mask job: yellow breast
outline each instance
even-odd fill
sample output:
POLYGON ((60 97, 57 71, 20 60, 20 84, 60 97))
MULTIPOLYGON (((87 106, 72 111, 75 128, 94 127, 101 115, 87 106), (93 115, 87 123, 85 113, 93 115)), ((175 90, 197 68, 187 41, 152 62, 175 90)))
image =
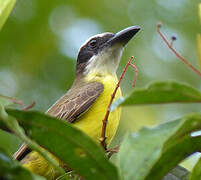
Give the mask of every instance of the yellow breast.
MULTIPOLYGON (((100 137, 101 137, 102 123, 103 120, 109 103, 111 98, 111 96, 115 88, 118 81, 117 76, 115 75, 98 76, 94 76, 90 74, 86 77, 86 81, 95 81, 93 80, 100 82, 104 85, 104 90, 94 103, 89 110, 85 113, 76 121, 75 121, 74 125, 83 131, 96 141, 99 141, 100 137)), ((122 109, 118 108, 116 110, 110 113, 107 126, 106 133, 107 141, 106 139, 107 144, 109 144, 114 136, 118 127, 119 122, 120 118, 121 110, 122 109)), ((115 99, 121 97, 121 89, 119 88, 116 94, 115 99)))
MULTIPOLYGON (((74 125, 83 131, 90 136, 90 137, 99 142, 99 140, 101 136, 102 124, 102 120, 103 120, 112 94, 118 81, 118 80, 115 74, 115 76, 107 75, 108 76, 100 77, 96 77, 95 80, 101 82, 104 86, 104 90, 94 103, 89 110, 79 117, 73 124, 74 125)), ((55 179, 59 175, 56 171, 41 155, 34 151, 33 151, 27 155, 22 161, 23 166, 28 169, 37 174, 44 176, 49 180, 51 180, 55 179)), ((122 109, 118 108, 116 110, 110 113, 107 126, 106 133, 106 138, 107 136, 106 143, 108 144, 110 143, 116 132, 119 123, 121 110, 122 109)), ((50 154, 56 161, 59 165, 59 166, 63 166, 63 165, 60 160, 57 159, 57 158, 50 154)), ((121 92, 120 87, 115 97, 115 99, 119 98, 121 96, 121 92)), ((90 77, 87 77, 86 81, 91 81, 93 77, 93 81, 94 80, 94 76, 89 76, 90 77)))

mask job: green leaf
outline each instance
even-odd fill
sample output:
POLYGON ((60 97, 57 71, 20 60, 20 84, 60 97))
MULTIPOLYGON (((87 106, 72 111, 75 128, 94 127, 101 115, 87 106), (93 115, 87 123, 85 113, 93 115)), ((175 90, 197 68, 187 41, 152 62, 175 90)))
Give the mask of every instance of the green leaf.
MULTIPOLYGON (((21 106, 22 108, 24 105, 24 103, 22 101, 15 98, 2 95, 0 95, 0 106, 4 107, 4 108, 14 104, 17 104, 21 106)), ((0 121, 0 128, 8 131, 8 128, 6 127, 4 122, 2 121, 0 121)))
POLYGON ((54 159, 52 158, 51 157, 47 151, 41 147, 36 143, 30 139, 30 138, 25 135, 24 131, 19 125, 17 121, 14 117, 8 115, 5 110, 3 106, 0 103, 0 119, 7 127, 10 130, 14 133, 24 142, 33 150, 34 150, 38 152, 53 166, 58 173, 63 174, 66 172, 60 167, 58 165, 54 159))
POLYGON ((45 179, 37 175, 35 175, 30 172, 19 165, 19 163, 11 159, 7 153, 5 153, 5 151, 0 148, 0 179, 11 180, 41 180, 45 180, 45 179))
POLYGON ((24 132, 24 128, 23 130, 19 125, 17 121, 14 117, 8 115, 5 110, 3 106, 0 103, 0 120, 5 123, 8 128, 14 133, 24 142, 28 145, 31 149, 36 151, 46 159, 49 163, 49 164, 53 166, 55 171, 57 171, 56 173, 64 174, 65 172, 58 164, 51 156, 48 151, 47 151, 43 148, 38 145, 38 144, 33 141, 28 137, 26 135, 24 132))
POLYGON ((74 127, 69 123, 46 115, 38 112, 26 112, 15 110, 8 110, 9 115, 11 115, 17 118, 19 122, 24 128, 31 138, 38 142, 42 146, 46 148, 52 153, 62 160, 74 170, 83 177, 90 180, 95 178, 98 179, 106 179, 111 180, 113 179, 118 180, 119 178, 117 168, 112 164, 108 161, 102 148, 94 142, 86 135, 79 130, 74 127))
POLYGON ((143 128, 137 134, 132 133, 127 135, 121 145, 120 150, 118 154, 119 164, 120 169, 122 173, 123 179, 148 180, 152 179, 159 180, 163 177, 180 162, 185 158, 194 152, 201 151, 201 136, 196 136, 191 132, 195 132, 201 129, 201 114, 192 114, 177 120, 162 124, 153 128, 143 128))
POLYGON ((190 175, 189 180, 197 180, 201 179, 201 158, 200 158, 194 167, 190 175))
POLYGON ((121 105, 125 106, 130 105, 135 105, 152 104, 173 103, 201 103, 201 92, 200 92, 196 89, 188 85, 177 82, 172 81, 169 81, 165 82, 156 82, 151 84, 146 88, 142 88, 134 89, 132 93, 129 96, 123 97, 119 99, 115 102, 113 104, 111 110, 114 110, 117 106, 121 105))
POLYGON ((17 0, 0 0, 0 30, 4 24, 10 13, 13 8, 16 1, 17 0))
POLYGON ((4 131, 0 129, 0 148, 2 149, 10 155, 11 158, 14 152, 15 153, 19 147, 22 142, 19 139, 19 138, 14 135, 4 131))
MULTIPOLYGON (((13 100, 12 99, 12 98, 6 96, 0 95, 0 105, 4 107, 14 104, 13 100)), ((0 122, 0 128, 5 130, 5 129, 7 130, 9 129, 6 129, 5 122, 4 124, 1 120, 0 122)))

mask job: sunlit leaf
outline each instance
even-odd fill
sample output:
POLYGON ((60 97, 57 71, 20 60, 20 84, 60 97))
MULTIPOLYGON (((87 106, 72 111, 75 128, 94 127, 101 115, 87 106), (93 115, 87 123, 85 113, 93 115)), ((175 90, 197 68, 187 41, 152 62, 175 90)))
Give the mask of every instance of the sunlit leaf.
POLYGON ((79 130, 73 127, 71 124, 38 112, 29 112, 14 110, 8 110, 9 115, 16 117, 21 125, 23 126, 30 137, 61 159, 66 163, 74 170, 79 174, 87 179, 94 179, 95 176, 97 180, 98 179, 115 179, 115 180, 119 179, 117 169, 108 161, 102 148, 95 143, 86 135, 79 130))
POLYGON ((196 89, 188 85, 181 83, 172 81, 169 81, 165 82, 155 82, 151 84, 146 88, 137 88, 133 90, 133 92, 129 95, 125 97, 123 97, 119 99, 115 102, 113 104, 111 110, 114 110, 117 106, 121 105, 125 106, 130 105, 136 105, 151 104, 155 104, 176 103, 201 103, 201 92, 200 92, 196 89))
POLYGON ((16 1, 17 0, 0 0, 0 30, 8 17, 10 13, 13 8, 16 1))
POLYGON ((159 180, 163 177, 180 162, 191 154, 201 150, 201 137, 199 136, 191 135, 191 133, 197 131, 201 129, 201 114, 193 114, 174 121, 162 124, 153 128, 143 128, 137 134, 132 133, 127 135, 121 145, 119 153, 118 152, 119 165, 122 175, 125 180, 129 179, 142 180, 151 180, 149 179, 159 180))
POLYGON ((201 157, 195 165, 190 175, 189 180, 199 180, 201 177, 201 157))

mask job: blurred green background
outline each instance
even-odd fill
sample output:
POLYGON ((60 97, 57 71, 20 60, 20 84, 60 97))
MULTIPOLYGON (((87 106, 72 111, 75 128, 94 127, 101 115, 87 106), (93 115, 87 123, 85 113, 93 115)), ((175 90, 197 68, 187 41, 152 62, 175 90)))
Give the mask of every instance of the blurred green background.
MULTIPOLYGON (((197 11, 200 0, 133 0, 111 0, 93 1, 87 0, 83 1, 73 0, 46 1, 42 0, 18 0, 14 9, 5 25, 0 33, 0 94, 16 97, 23 100, 27 105, 36 100, 36 105, 34 109, 45 112, 52 104, 70 88, 74 77, 74 69, 78 50, 80 46, 86 39, 95 34, 107 31, 116 32, 128 26, 134 25, 138 25, 142 27, 141 31, 128 45, 125 50, 118 71, 119 75, 130 57, 134 54, 139 72, 136 88, 145 87, 152 81, 165 81, 170 79, 188 83, 196 88, 201 89, 200 80, 196 75, 179 61, 176 58, 169 50, 156 32, 156 25, 158 21, 163 23, 162 30, 169 38, 176 33, 178 40, 173 44, 176 48, 189 62, 198 67, 196 45, 196 35, 201 29, 197 11)), ((140 106, 128 107, 124 108, 119 129, 116 137, 113 143, 117 144, 126 132, 138 130, 142 126, 148 126, 175 119, 189 112, 200 112, 201 106, 198 104, 170 104, 166 105, 140 106)), ((128 94, 132 89, 131 84, 135 73, 129 68, 122 84, 123 94, 128 94)))

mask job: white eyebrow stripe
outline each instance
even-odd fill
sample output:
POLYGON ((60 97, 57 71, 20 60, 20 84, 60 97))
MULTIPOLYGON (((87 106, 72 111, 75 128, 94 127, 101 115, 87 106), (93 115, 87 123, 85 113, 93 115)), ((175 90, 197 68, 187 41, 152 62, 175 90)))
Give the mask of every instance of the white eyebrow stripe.
POLYGON ((104 32, 106 33, 97 34, 91 37, 83 43, 79 49, 80 52, 80 49, 86 45, 90 40, 96 37, 102 37, 108 34, 113 34, 110 32, 104 32))

